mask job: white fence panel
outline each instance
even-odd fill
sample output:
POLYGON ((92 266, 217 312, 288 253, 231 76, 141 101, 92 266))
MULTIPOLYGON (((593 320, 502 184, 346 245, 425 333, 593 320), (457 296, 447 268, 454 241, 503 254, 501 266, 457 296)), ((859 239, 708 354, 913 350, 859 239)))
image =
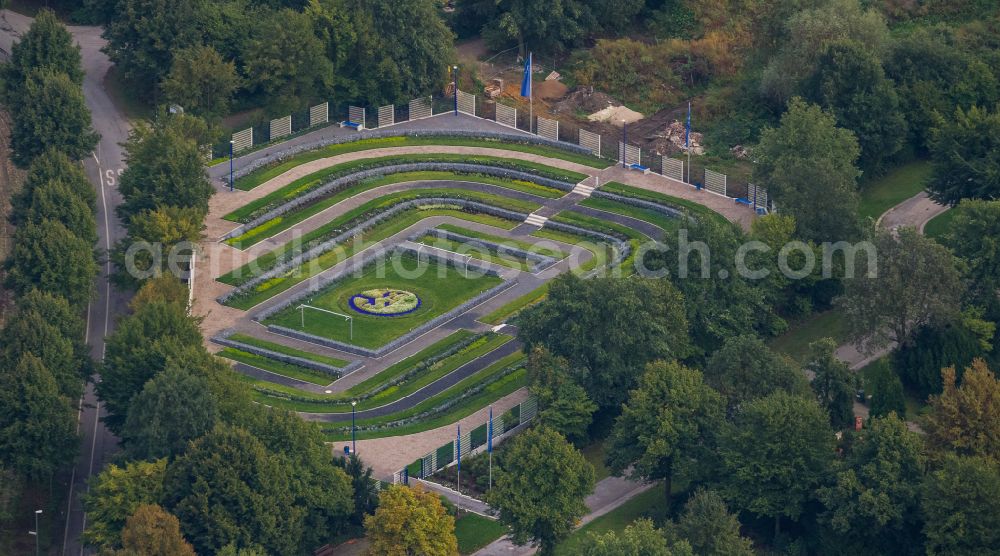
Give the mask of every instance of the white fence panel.
POLYGON ((637 164, 641 165, 641 151, 640 147, 619 142, 619 161, 624 161, 625 165, 637 164))
POLYGON ((516 128, 517 122, 517 109, 506 105, 500 104, 499 101, 496 105, 496 122, 503 125, 516 128))
POLYGON ((476 114, 476 96, 460 90, 457 91, 458 97, 458 111, 475 116, 476 114))
POLYGON ((327 123, 329 120, 329 102, 324 102, 324 103, 311 107, 309 112, 310 116, 310 127, 327 123))
POLYGON ((253 145, 253 128, 249 128, 242 131, 234 133, 232 136, 232 145, 234 153, 242 151, 252 147, 253 145))
POLYGON ((727 176, 723 174, 707 169, 705 169, 705 188, 710 191, 726 196, 727 192, 727 176))
POLYGON ((409 102, 409 120, 416 120, 433 116, 432 111, 433 107, 431 97, 422 97, 420 98, 414 99, 409 102))
POLYGON ((581 129, 579 131, 579 145, 589 149, 594 155, 599 157, 601 154, 601 135, 581 129))
POLYGON ((552 120, 540 117, 538 117, 536 130, 538 135, 558 142, 558 130, 559 124, 558 120, 552 120))
POLYGON ((662 164, 663 170, 663 175, 680 181, 684 181, 684 161, 677 159, 663 156, 662 164))
POLYGON ((292 123, 290 114, 285 117, 271 120, 269 128, 269 140, 273 141, 278 138, 286 136, 291 134, 291 129, 292 123))
POLYGON ((353 106, 349 106, 348 111, 348 121, 353 123, 358 124, 363 128, 366 123, 366 117, 365 108, 361 107, 353 106))
POLYGON ((378 108, 378 128, 394 125, 394 112, 395 110, 394 105, 387 105, 378 108))

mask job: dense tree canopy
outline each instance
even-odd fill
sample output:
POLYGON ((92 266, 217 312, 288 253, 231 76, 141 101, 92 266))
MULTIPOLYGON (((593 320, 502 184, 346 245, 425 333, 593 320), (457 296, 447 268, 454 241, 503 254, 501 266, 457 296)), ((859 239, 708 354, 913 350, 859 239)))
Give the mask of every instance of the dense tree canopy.
POLYGON ((942 370, 943 390, 940 395, 931 397, 929 403, 931 410, 926 416, 923 427, 927 434, 927 447, 940 452, 949 451, 962 455, 974 455, 1000 460, 1000 382, 981 359, 977 359, 963 373, 961 386, 956 385, 955 371, 953 367, 942 370))
POLYGON ((919 510, 921 481, 924 473, 924 460, 920 435, 908 430, 905 421, 894 415, 869 420, 861 432, 853 433, 845 456, 837 465, 835 485, 819 488, 819 498, 827 509, 821 516, 821 522, 833 531, 841 550, 846 552, 890 554, 917 554, 921 547, 920 536, 921 518, 919 510))
POLYGON ((713 355, 705 367, 705 381, 725 398, 729 412, 734 413, 742 406, 751 401, 768 395, 781 389, 794 394, 807 394, 808 384, 804 374, 790 359, 773 351, 757 336, 745 335, 729 339, 713 355))
POLYGON ((122 549, 115 552, 115 556, 196 556, 193 548, 183 537, 180 531, 178 519, 157 505, 140 505, 127 520, 121 534, 122 542, 122 549))
POLYGON ((1000 464, 994 459, 978 457, 960 457, 949 454, 940 469, 930 472, 925 478, 922 501, 927 554, 995 554, 1000 542, 1000 464))
POLYGON ((10 109, 16 116, 11 133, 11 146, 14 151, 13 159, 20 167, 27 168, 40 155, 48 149, 58 149, 75 161, 90 155, 99 140, 99 135, 92 130, 90 112, 86 105, 80 87, 64 73, 57 73, 50 69, 33 70, 27 77, 20 94, 9 102, 10 109))
POLYGON ((537 346, 545 346, 554 356, 565 358, 577 381, 600 407, 614 407, 623 402, 629 389, 635 385, 645 364, 654 360, 682 358, 688 354, 687 322, 683 313, 683 301, 676 289, 667 280, 602 278, 585 280, 568 273, 552 281, 547 299, 523 312, 519 320, 519 335, 529 352, 537 346))
POLYGON ((1000 287, 1000 239, 1000 201, 965 200, 957 208, 948 233, 943 242, 960 258, 966 263, 967 275, 973 282, 973 287, 985 300, 994 299, 1000 287))
POLYGON ((425 554, 429 556, 455 556, 459 553, 455 534, 455 521, 442 504, 439 496, 430 492, 404 486, 394 485, 382 491, 379 497, 378 509, 364 519, 370 554, 400 555, 415 554, 425 554))
POLYGON ((42 9, 36 15, 28 31, 15 43, 11 49, 9 62, 0 67, 0 84, 5 102, 11 102, 17 97, 24 94, 23 85, 33 70, 45 69, 64 74, 78 86, 82 85, 83 73, 81 64, 80 47, 75 44, 71 35, 64 25, 59 21, 54 12, 48 9, 42 9))
POLYGON ((671 546, 661 531, 656 528, 651 520, 640 518, 625 527, 620 535, 613 530, 603 534, 590 533, 590 537, 584 549, 583 556, 608 556, 631 555, 654 556, 685 556, 693 554, 690 546, 683 541, 675 545, 671 546))
POLYGON ((707 470, 714 468, 716 441, 724 420, 724 403, 720 395, 703 382, 701 373, 676 363, 656 362, 648 366, 636 389, 632 391, 616 422, 607 459, 613 473, 622 474, 629 470, 630 476, 650 480, 663 480, 666 499, 670 500, 673 476, 680 475, 690 480, 701 478, 707 470))
POLYGON ((740 535, 740 523, 736 515, 730 513, 722 497, 714 491, 699 489, 688 499, 677 522, 669 527, 671 533, 689 543, 696 554, 739 556, 750 556, 754 554, 751 540, 740 535))
POLYGON ((213 119, 222 117, 227 114, 232 97, 239 84, 234 62, 225 60, 212 46, 199 45, 179 50, 175 53, 170 72, 165 78, 162 86, 166 100, 179 105, 187 112, 213 119))
POLYGON ((494 506, 499 506, 501 522, 511 527, 511 537, 517 544, 536 543, 542 554, 551 554, 556 544, 571 532, 576 520, 588 512, 584 500, 594 489, 595 479, 593 466, 561 435, 549 428, 543 426, 533 428, 516 436, 505 445, 498 462, 493 489, 489 496, 494 506))
POLYGON ((143 461, 131 462, 123 466, 112 464, 99 473, 92 481, 90 491, 84 500, 84 504, 88 517, 88 526, 83 538, 91 545, 101 548, 120 547, 120 533, 129 517, 141 505, 161 503, 164 494, 163 479, 167 463, 165 458, 151 462, 143 461))
POLYGON ((553 356, 541 347, 536 347, 531 353, 527 367, 531 391, 538 401, 538 421, 562 434, 572 441, 581 442, 587 438, 587 429, 592 420, 592 415, 597 407, 582 386, 573 380, 573 376, 565 359, 553 356))
POLYGON ((965 110, 957 108, 939 121, 931 133, 930 148, 935 172, 927 190, 933 199, 943 204, 954 205, 967 198, 994 200, 1000 198, 1000 111, 993 111, 977 106, 973 106, 965 110))
POLYGON ((78 308, 84 308, 91 298, 93 290, 93 280, 97 273, 97 269, 92 243, 77 236, 62 223, 47 218, 37 224, 27 223, 15 231, 14 248, 7 262, 8 268, 7 285, 21 295, 34 288, 63 297, 78 308))
POLYGON ((857 208, 858 198, 856 180, 860 174, 855 165, 860 152, 857 139, 851 131, 837 127, 834 117, 814 105, 810 105, 798 99, 793 99, 781 119, 781 127, 764 129, 755 152, 757 164, 754 168, 754 178, 759 183, 767 183, 771 197, 781 210, 795 217, 799 238, 813 241, 850 241, 857 236, 857 208))
POLYGON ((852 425, 854 421, 853 403, 856 387, 855 378, 849 366, 835 356, 836 344, 831 338, 824 338, 809 345, 810 352, 804 368, 813 375, 811 385, 820 403, 829 413, 831 425, 836 429, 842 429, 852 425))
POLYGON ((923 325, 947 323, 957 318, 963 290, 955 258, 948 250, 936 242, 919 234, 914 228, 904 227, 895 231, 879 230, 873 241, 877 259, 860 258, 853 277, 845 280, 845 292, 839 303, 846 315, 852 341, 867 351, 893 343, 904 344, 912 341, 914 331, 923 325))

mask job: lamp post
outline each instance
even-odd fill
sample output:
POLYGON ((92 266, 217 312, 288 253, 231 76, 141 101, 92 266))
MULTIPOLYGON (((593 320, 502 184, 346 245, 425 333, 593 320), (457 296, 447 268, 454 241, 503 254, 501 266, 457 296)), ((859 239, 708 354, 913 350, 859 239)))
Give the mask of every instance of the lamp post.
POLYGON ((453 80, 454 106, 454 115, 457 116, 458 114, 458 99, 457 92, 458 94, 457 81, 458 68, 457 64, 452 66, 453 80))
POLYGON ((35 531, 29 531, 28 534, 35 537, 36 551, 36 556, 40 555, 39 532, 39 516, 43 511, 40 509, 35 511, 35 531))
POLYGON ((356 453, 356 425, 355 427, 356 419, 356 401, 351 401, 352 409, 352 453, 356 453))
POLYGON ((232 140, 229 142, 230 146, 230 191, 233 192, 234 190, 234 174, 233 165, 234 145, 234 141, 232 140))
POLYGON ((627 132, 626 128, 627 124, 626 120, 622 119, 623 129, 622 152, 621 151, 622 167, 626 169, 626 160, 627 138, 627 132))

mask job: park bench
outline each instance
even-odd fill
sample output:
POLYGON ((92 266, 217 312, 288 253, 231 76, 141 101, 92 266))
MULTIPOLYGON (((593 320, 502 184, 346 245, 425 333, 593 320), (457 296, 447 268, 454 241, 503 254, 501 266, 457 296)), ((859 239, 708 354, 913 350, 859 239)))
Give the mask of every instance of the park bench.
POLYGON ((360 131, 364 129, 364 124, 350 121, 351 120, 346 120, 340 122, 339 126, 342 128, 347 127, 351 128, 357 131, 360 131))
POLYGON ((628 169, 639 171, 645 174, 650 173, 650 168, 636 163, 628 165, 628 169))

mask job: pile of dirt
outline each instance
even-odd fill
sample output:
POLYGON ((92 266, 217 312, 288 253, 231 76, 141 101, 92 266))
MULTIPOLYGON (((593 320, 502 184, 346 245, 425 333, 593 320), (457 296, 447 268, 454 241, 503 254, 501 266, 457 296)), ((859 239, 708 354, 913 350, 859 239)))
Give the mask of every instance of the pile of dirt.
POLYGON ((620 127, 623 123, 628 124, 636 122, 643 119, 643 115, 624 106, 608 106, 608 107, 588 115, 588 120, 592 122, 607 122, 620 127))
POLYGON ((594 91, 592 87, 578 87, 562 98, 551 104, 551 113, 558 114, 575 115, 580 112, 589 114, 606 108, 610 105, 617 106, 621 104, 611 96, 598 91, 594 91))
POLYGON ((559 99, 565 96, 568 90, 567 86, 559 81, 555 80, 546 80, 539 83, 535 84, 533 88, 533 92, 536 98, 547 100, 554 99, 559 99))

